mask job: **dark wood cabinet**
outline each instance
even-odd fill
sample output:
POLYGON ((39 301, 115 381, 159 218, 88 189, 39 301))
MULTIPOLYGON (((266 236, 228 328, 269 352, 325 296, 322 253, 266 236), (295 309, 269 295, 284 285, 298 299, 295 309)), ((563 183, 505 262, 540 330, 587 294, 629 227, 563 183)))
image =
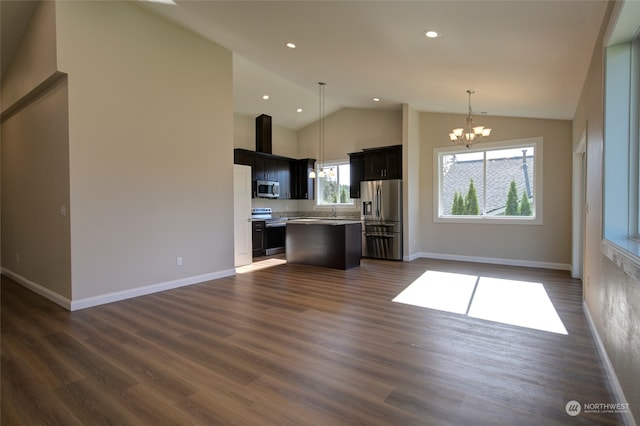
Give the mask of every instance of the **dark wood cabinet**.
POLYGON ((291 186, 291 161, 286 159, 277 159, 277 168, 278 174, 277 180, 279 183, 280 196, 277 198, 282 199, 292 199, 293 197, 291 186))
POLYGON ((255 165, 255 152, 242 149, 234 149, 234 164, 246 165, 252 167, 252 174, 253 172, 253 168, 255 165))
POLYGON ((275 181, 279 182, 280 188, 280 199, 314 199, 314 180, 308 178, 309 171, 314 167, 315 159, 295 159, 252 151, 240 148, 234 149, 234 164, 248 165, 252 167, 252 180, 254 184, 254 190, 253 197, 255 197, 255 181, 260 180, 275 181))
POLYGON ((286 239, 286 259, 288 263, 295 263, 346 270, 360 265, 362 254, 362 225, 358 222, 353 222, 342 224, 299 223, 294 222, 287 224, 286 239))
POLYGON ((253 257, 257 257, 265 255, 265 237, 266 221, 252 221, 252 245, 253 257))
POLYGON ((315 180, 308 177, 310 171, 314 168, 315 160, 307 158, 308 159, 293 160, 291 163, 291 188, 294 199, 306 199, 310 200, 314 199, 315 191, 315 180))
POLYGON ((268 155, 257 153, 255 155, 254 163, 253 176, 254 180, 277 181, 278 179, 278 160, 268 155))
POLYGON ((259 152, 270 154, 272 153, 272 117, 263 113, 262 115, 256 117, 255 121, 256 139, 256 151, 259 152))
POLYGON ((402 179, 402 145, 397 145, 388 147, 367 149, 363 150, 364 158, 364 165, 363 180, 394 179, 402 179))
POLYGON ((361 197, 360 190, 360 184, 364 177, 364 155, 363 151, 358 153, 349 153, 350 163, 350 198, 355 199, 361 197))

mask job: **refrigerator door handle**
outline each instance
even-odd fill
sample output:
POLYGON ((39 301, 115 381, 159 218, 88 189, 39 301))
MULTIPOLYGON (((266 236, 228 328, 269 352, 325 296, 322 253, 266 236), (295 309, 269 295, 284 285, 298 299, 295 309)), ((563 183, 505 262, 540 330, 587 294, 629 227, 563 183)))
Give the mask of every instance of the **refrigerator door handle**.
POLYGON ((380 185, 377 185, 376 188, 376 217, 378 218, 380 217, 381 199, 381 194, 380 185))

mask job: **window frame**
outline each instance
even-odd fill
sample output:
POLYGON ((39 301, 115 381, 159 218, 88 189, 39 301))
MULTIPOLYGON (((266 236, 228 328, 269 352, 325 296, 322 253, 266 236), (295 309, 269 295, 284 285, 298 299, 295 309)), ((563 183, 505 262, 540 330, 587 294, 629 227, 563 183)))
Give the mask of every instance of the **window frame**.
POLYGON ((603 171, 603 212, 602 225, 603 241, 618 247, 631 254, 635 261, 640 267, 640 78, 637 74, 640 69, 640 32, 629 41, 605 47, 604 94, 603 171))
MULTIPOLYGON (((499 224, 539 225, 543 225, 543 137, 528 138, 493 142, 478 143, 469 148, 462 146, 451 146, 434 148, 433 161, 433 220, 437 223, 499 224), (462 153, 479 152, 527 147, 534 146, 533 189, 534 201, 532 205, 533 216, 492 216, 488 215, 472 216, 461 216, 442 214, 442 187, 441 172, 442 168, 441 159, 443 155, 450 155, 462 153)), ((486 189, 486 162, 483 167, 484 183, 486 189)), ((483 209, 485 204, 483 200, 483 209)))
MULTIPOLYGON (((326 203, 320 204, 320 184, 321 178, 316 177, 314 185, 315 185, 316 194, 315 201, 315 207, 319 209, 326 208, 335 209, 349 208, 353 208, 355 205, 355 199, 349 197, 350 203, 326 203)), ((324 169, 336 166, 339 174, 339 166, 350 165, 349 159, 341 159, 343 160, 325 161, 322 165, 323 170, 324 169)), ((349 178, 349 188, 350 190, 351 182, 349 178)), ((338 180, 339 183, 339 177, 338 180)))

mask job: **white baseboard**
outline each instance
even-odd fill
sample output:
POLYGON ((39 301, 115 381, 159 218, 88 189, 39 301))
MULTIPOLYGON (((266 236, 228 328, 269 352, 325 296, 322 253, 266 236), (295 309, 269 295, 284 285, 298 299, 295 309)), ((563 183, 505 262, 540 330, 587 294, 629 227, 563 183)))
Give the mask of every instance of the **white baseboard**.
POLYGON ((533 261, 514 259, 488 258, 484 257, 458 255, 444 254, 440 253, 420 252, 404 258, 406 259, 414 260, 418 258, 428 258, 444 260, 449 260, 492 264, 538 268, 571 271, 571 265, 569 264, 546 262, 533 261))
MULTIPOLYGON (((589 310, 587 303, 583 300, 583 310, 592 335, 596 344, 598 352, 602 360, 613 391, 616 402, 626 404, 627 401, 612 364, 609 358, 602 340, 596 328, 589 310)), ((628 410, 622 414, 623 418, 627 426, 636 426, 635 420, 630 410, 628 410)))
POLYGON ((68 310, 71 310, 71 300, 56 293, 35 282, 32 281, 16 273, 5 268, 0 269, 2 274, 7 276, 28 289, 38 294, 55 303, 68 310))
POLYGON ((181 287, 196 284, 229 276, 235 275, 235 269, 231 269, 175 280, 105 294, 76 300, 70 300, 40 285, 6 269, 2 268, 2 274, 6 275, 15 281, 38 294, 71 311, 83 309, 136 297, 181 287))

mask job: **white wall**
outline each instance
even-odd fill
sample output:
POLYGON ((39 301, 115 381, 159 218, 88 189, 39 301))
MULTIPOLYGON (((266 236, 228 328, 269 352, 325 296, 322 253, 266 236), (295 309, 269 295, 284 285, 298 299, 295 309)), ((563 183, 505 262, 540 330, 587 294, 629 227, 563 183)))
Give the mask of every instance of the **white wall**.
POLYGON ((491 141, 510 140, 541 136, 544 140, 543 175, 543 225, 536 225, 435 223, 433 215, 433 160, 434 148, 450 146, 448 134, 452 128, 459 127, 465 120, 464 115, 429 113, 421 113, 420 171, 420 191, 421 201, 419 221, 422 225, 420 235, 420 249, 428 255, 456 258, 461 260, 500 261, 523 265, 568 269, 571 262, 571 194, 572 128, 570 121, 483 116, 481 124, 493 128, 491 141))
POLYGON ((174 25, 129 2, 59 2, 57 6, 57 45, 59 70, 69 74, 69 156, 70 160, 72 295, 74 302, 115 293, 121 294, 145 286, 196 280, 233 272, 233 184, 233 113, 231 52, 203 38, 174 25), (183 257, 184 266, 176 266, 177 256, 183 257))

